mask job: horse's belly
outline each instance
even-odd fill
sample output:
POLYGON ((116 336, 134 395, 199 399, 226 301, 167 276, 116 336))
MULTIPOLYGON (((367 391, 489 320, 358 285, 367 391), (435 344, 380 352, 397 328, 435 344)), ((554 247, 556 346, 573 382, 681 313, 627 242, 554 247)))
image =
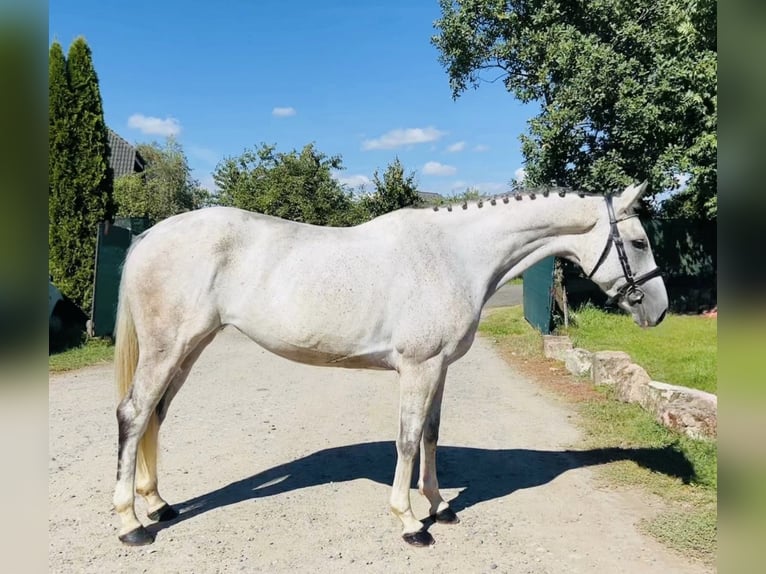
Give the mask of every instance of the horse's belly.
POLYGON ((378 369, 388 370, 392 368, 390 361, 390 354, 389 350, 344 353, 298 346, 279 340, 255 336, 253 340, 261 346, 275 354, 292 361, 317 366, 326 366, 347 368, 378 369))

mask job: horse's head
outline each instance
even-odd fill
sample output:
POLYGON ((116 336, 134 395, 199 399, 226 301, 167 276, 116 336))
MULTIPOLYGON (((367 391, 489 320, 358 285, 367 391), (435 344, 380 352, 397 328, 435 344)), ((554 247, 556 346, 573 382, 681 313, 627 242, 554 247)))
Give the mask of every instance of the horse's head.
POLYGON ((642 327, 655 326, 663 320, 668 306, 667 292, 659 270, 656 265, 646 233, 633 208, 647 187, 646 181, 640 185, 627 187, 622 194, 606 197, 602 215, 591 233, 590 250, 583 262, 583 269, 590 269, 589 277, 617 304, 632 315, 636 323, 642 327))

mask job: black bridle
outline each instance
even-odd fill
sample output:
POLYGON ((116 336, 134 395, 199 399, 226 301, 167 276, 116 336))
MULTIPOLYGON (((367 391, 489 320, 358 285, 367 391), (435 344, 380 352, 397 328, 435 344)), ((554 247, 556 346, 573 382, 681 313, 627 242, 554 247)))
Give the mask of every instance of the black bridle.
POLYGON ((631 270, 625 250, 624 244, 619 232, 618 223, 638 215, 633 214, 620 219, 616 218, 611 194, 605 196, 610 225, 610 231, 606 245, 598 261, 588 277, 590 280, 607 258, 613 243, 617 251, 618 256, 626 281, 607 302, 608 306, 624 298, 631 306, 641 303, 645 294, 639 286, 650 280, 661 275, 660 269, 656 268, 636 278, 631 270))

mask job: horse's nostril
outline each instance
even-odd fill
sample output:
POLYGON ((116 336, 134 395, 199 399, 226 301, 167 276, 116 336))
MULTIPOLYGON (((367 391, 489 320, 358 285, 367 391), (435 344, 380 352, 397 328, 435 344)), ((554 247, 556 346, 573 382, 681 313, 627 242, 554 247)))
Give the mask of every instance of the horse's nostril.
POLYGON ((659 325, 663 320, 665 317, 667 309, 663 311, 657 320, 655 324, 655 325, 659 325))

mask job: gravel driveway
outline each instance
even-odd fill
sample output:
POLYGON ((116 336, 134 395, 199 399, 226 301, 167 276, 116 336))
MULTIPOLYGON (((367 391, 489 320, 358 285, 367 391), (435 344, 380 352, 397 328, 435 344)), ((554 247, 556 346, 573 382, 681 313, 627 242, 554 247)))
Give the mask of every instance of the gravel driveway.
MULTIPOLYGON (((155 572, 159 573, 256 572, 435 572, 594 573, 707 572, 704 566, 689 563, 638 531, 637 522, 657 511, 657 503, 636 492, 599 487, 588 464, 594 457, 566 451, 577 447, 579 436, 568 410, 502 362, 488 341, 479 337, 470 353, 450 369, 446 386, 438 461, 442 491, 462 520, 457 526, 433 525, 434 547, 410 548, 400 538, 400 522, 389 513, 387 504, 394 468, 398 393, 393 373, 309 367, 292 363, 267 353, 233 329, 225 329, 205 352, 173 405, 161 433, 160 492, 183 513, 175 522, 153 526, 158 538, 152 546, 124 548, 117 540, 117 519, 110 510, 116 465, 115 394, 111 366, 100 366, 51 377, 49 392, 49 561, 50 572, 155 572)), ((423 518, 429 509, 425 500, 413 489, 414 512, 423 518)), ((139 517, 145 517, 143 503, 138 504, 139 517)))

